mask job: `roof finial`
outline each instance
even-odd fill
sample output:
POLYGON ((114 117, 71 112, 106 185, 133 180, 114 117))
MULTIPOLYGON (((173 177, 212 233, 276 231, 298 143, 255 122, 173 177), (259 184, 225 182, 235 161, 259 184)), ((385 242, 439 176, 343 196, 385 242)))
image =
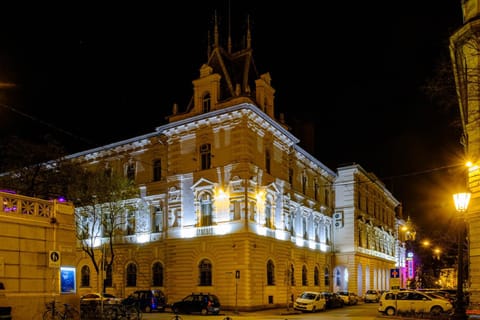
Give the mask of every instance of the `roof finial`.
POLYGON ((232 54, 231 53, 232 48, 231 31, 231 11, 230 0, 228 2, 228 40, 227 47, 228 53, 232 54))
POLYGON ((250 22, 250 18, 248 14, 247 19, 247 47, 248 49, 251 48, 251 39, 250 22))
POLYGON ((208 30, 207 33, 207 60, 210 56, 211 52, 211 45, 210 40, 211 42, 210 35, 210 30, 208 30))
POLYGON ((218 28, 218 24, 216 10, 215 12, 215 18, 214 35, 214 45, 215 47, 219 47, 219 41, 218 28))

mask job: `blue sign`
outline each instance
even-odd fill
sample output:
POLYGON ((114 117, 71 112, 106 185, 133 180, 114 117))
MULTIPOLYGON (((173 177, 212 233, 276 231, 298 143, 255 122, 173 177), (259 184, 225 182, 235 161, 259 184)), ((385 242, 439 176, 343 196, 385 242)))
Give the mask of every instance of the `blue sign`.
POLYGON ((393 278, 398 278, 400 277, 400 273, 398 268, 394 268, 396 269, 390 269, 390 277, 393 278))

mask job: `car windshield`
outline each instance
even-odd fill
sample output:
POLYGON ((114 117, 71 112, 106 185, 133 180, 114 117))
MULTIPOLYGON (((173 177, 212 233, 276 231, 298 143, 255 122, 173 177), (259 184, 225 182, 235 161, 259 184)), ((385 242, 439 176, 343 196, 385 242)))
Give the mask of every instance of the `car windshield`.
POLYGON ((316 295, 317 294, 311 293, 306 293, 308 292, 304 293, 299 297, 301 298, 311 300, 315 299, 316 295))

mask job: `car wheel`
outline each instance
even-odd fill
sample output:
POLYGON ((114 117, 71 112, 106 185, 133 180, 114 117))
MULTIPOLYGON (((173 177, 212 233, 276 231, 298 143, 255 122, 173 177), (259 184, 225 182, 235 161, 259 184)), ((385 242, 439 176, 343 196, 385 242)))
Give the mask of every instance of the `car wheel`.
POLYGON ((178 311, 180 311, 178 307, 172 307, 172 310, 174 314, 179 314, 180 312, 178 311))
POLYGON ((430 313, 432 316, 436 316, 440 315, 443 311, 443 309, 439 306, 435 306, 431 308, 430 313))
POLYGON ((324 304, 322 310, 324 313, 327 309, 327 308, 326 304, 324 304))
POLYGON ((385 314, 389 316, 394 316, 395 314, 395 309, 391 307, 390 307, 385 310, 385 314))
POLYGON ((149 313, 153 311, 152 310, 151 306, 147 305, 144 310, 145 313, 149 313))
POLYGON ((313 307, 311 312, 314 313, 317 311, 315 306, 313 307))
POLYGON ((203 315, 207 315, 208 313, 208 309, 206 308, 202 308, 201 313, 203 315))

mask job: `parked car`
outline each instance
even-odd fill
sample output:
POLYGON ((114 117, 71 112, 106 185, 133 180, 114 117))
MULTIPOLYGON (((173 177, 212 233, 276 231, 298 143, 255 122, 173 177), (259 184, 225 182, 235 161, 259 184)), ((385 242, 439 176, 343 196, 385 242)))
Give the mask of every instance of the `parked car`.
POLYGON ((339 291, 337 292, 344 301, 344 304, 347 305, 355 305, 357 304, 359 299, 358 298, 357 294, 354 293, 349 291, 339 291))
POLYGON ((344 301, 339 294, 330 292, 323 292, 322 294, 324 295, 326 302, 327 309, 339 308, 344 307, 344 301))
POLYGON ((429 314, 433 316, 437 316, 443 313, 450 312, 453 310, 453 306, 448 300, 433 294, 431 294, 413 290, 406 290, 402 291, 387 291, 383 293, 380 299, 380 304, 378 311, 389 316, 397 315, 398 313, 409 312, 422 313, 429 314))
POLYGON ((306 291, 299 295, 296 299, 294 303, 294 309, 300 311, 304 312, 308 312, 325 311, 327 309, 325 296, 321 292, 306 291))
POLYGON ((220 308, 221 304, 217 296, 213 294, 207 293, 193 293, 176 302, 172 303, 171 308, 174 313, 187 313, 185 314, 194 313, 201 313, 202 315, 213 314, 217 314, 220 312, 220 308))
POLYGON ((137 290, 132 293, 126 298, 124 300, 124 304, 128 305, 135 304, 141 308, 142 312, 149 313, 153 311, 159 311, 164 312, 167 306, 168 306, 166 297, 164 293, 160 290, 137 290))
POLYGON ((80 297, 80 303, 87 304, 87 303, 92 304, 96 304, 101 303, 102 299, 104 304, 120 304, 122 301, 122 299, 117 297, 112 294, 106 293, 89 293, 80 297))
POLYGON ((365 303, 374 302, 379 302, 381 295, 380 291, 378 290, 367 290, 364 297, 364 301, 365 303))

